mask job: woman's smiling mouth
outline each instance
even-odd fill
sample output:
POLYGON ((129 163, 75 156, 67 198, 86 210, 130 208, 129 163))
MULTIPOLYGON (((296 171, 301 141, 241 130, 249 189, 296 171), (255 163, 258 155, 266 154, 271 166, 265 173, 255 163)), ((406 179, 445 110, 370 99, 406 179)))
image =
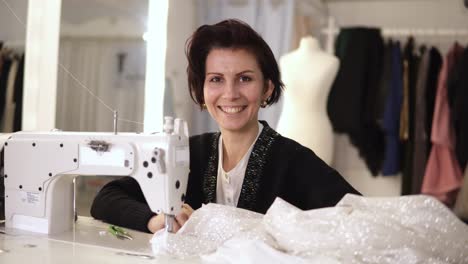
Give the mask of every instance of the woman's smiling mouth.
POLYGON ((238 113, 242 111, 248 107, 246 106, 218 106, 218 107, 221 111, 229 114, 233 114, 238 113))

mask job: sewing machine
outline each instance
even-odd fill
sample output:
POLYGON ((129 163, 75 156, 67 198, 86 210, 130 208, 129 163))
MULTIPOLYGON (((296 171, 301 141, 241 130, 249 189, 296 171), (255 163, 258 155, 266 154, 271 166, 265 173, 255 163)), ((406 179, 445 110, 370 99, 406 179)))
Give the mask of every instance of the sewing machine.
POLYGON ((73 180, 77 175, 83 176, 116 175, 133 177, 139 184, 152 211, 166 214, 166 229, 171 232, 173 219, 181 209, 185 196, 189 171, 189 152, 188 129, 185 121, 166 117, 163 132, 148 134, 124 133, 98 133, 53 131, 49 132, 15 132, 4 142, 5 221, 6 227, 48 234, 55 234, 72 229, 74 218, 74 203, 73 180))

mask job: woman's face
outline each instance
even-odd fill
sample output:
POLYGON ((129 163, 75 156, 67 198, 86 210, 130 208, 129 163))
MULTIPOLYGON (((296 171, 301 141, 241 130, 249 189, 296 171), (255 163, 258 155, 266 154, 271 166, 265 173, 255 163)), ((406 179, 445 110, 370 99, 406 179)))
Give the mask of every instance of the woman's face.
POLYGON ((218 124, 221 130, 235 132, 239 132, 248 131, 252 126, 256 126, 258 121, 258 113, 261 102, 267 99, 271 94, 273 90, 273 84, 269 80, 265 81, 261 70, 254 56, 248 51, 241 49, 226 49, 218 48, 210 51, 206 60, 206 72, 204 86, 204 97, 206 106, 208 111, 218 124))

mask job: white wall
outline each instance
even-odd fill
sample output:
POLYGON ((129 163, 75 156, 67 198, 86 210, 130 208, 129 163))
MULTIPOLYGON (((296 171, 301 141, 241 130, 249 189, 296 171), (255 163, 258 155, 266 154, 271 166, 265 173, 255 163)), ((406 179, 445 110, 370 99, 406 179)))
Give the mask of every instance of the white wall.
POLYGON ((191 124, 192 111, 197 111, 188 91, 186 70, 187 62, 185 55, 185 41, 189 38, 196 28, 196 5, 195 1, 189 0, 169 0, 169 7, 168 23, 167 36, 166 67, 166 77, 169 78, 173 89, 173 104, 176 116, 185 120, 190 124, 191 124))
POLYGON ((111 37, 133 38, 138 39, 142 38, 143 33, 147 31, 148 0, 127 0, 123 1, 119 0, 88 0, 84 1, 80 0, 62 0, 61 25, 61 36, 88 37, 98 37, 102 38, 111 37))
MULTIPOLYGON (((410 0, 406 1, 398 0, 357 0, 353 1, 327 1, 329 12, 336 20, 338 26, 370 26, 391 28, 412 29, 468 29, 468 9, 464 8, 461 0, 410 0)), ((400 195, 401 177, 372 177, 356 150, 345 135, 336 136, 335 147, 335 158, 334 167, 347 178, 349 182, 365 195, 400 195)), ((434 45, 440 47, 442 52, 446 52, 448 48, 457 38, 468 45, 468 37, 452 36, 454 37, 426 37, 416 38, 417 41, 434 45)))
POLYGON ((148 0, 70 0, 62 0, 62 20, 64 20, 68 23, 74 24, 78 24, 98 18, 105 17, 118 18, 116 19, 124 18, 131 20, 137 21, 142 27, 146 27, 147 23, 148 9, 148 0))
POLYGON ((27 14, 28 0, 6 0, 4 1, 0 1, 0 41, 14 42, 20 44, 25 45, 26 32, 27 14), (16 14, 20 20, 24 23, 24 27, 17 19, 14 14, 16 14), (5 3, 5 2, 9 5, 12 10, 11 12, 5 3))

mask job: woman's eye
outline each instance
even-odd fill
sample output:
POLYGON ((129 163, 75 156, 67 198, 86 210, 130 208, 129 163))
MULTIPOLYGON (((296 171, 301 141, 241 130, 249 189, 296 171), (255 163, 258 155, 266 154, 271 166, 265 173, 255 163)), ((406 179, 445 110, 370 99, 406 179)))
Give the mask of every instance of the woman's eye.
POLYGON ((212 77, 210 80, 210 82, 215 82, 216 83, 221 81, 221 78, 216 76, 217 77, 212 77))
POLYGON ((240 79, 241 82, 248 82, 252 80, 252 78, 248 76, 241 76, 240 79))

